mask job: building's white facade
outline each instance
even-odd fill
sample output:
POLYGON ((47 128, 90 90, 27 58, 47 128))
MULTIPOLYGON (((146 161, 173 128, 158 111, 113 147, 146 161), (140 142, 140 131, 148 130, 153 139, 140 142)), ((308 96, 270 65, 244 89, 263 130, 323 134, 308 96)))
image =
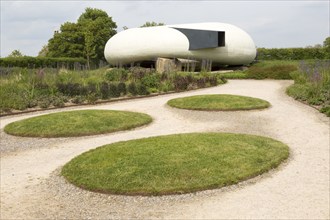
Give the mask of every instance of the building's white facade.
POLYGON ((108 62, 113 65, 124 64, 129 64, 133 62, 146 61, 155 61, 158 57, 169 58, 191 59, 199 61, 204 60, 210 60, 214 63, 229 65, 242 65, 251 63, 256 58, 256 47, 251 37, 243 30, 233 25, 221 23, 197 23, 191 24, 172 25, 129 29, 118 33, 109 39, 105 47, 105 57, 108 62))

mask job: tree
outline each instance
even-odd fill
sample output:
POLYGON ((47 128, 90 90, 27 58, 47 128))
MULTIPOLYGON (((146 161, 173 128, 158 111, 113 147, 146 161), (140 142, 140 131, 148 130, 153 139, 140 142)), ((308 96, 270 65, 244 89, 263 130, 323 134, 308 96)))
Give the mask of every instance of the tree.
POLYGON ((89 64, 90 61, 96 63, 100 60, 105 60, 104 55, 104 48, 106 43, 116 32, 115 28, 117 28, 116 23, 112 21, 112 18, 108 16, 106 12, 99 9, 86 8, 84 13, 78 18, 77 23, 67 22, 61 25, 60 30, 54 32, 54 36, 49 40, 48 45, 48 56, 53 57, 72 57, 77 58, 82 57, 87 59, 89 64))
POLYGON ((326 55, 326 58, 329 59, 330 59, 330 37, 328 37, 324 40, 323 45, 326 55))
POLYGON ((108 16, 108 15, 105 11, 98 9, 86 8, 85 12, 80 16, 77 23, 81 29, 84 34, 83 36, 86 36, 86 32, 92 33, 92 38, 90 43, 95 49, 95 57, 91 60, 97 61, 101 60, 105 60, 104 55, 104 51, 105 45, 109 38, 117 33, 115 28, 117 28, 116 23, 112 21, 112 18, 108 16))
POLYGON ((84 34, 85 45, 84 50, 85 48, 84 53, 87 60, 87 68, 90 69, 90 65, 91 59, 96 58, 95 47, 93 44, 93 36, 91 32, 87 31, 84 34))
POLYGON ((9 57, 23 57, 23 55, 20 51, 15 49, 15 50, 12 51, 10 55, 7 56, 9 57))
POLYGON ((326 38, 323 43, 323 46, 327 48, 330 48, 330 36, 326 38))
POLYGON ((68 22, 65 23, 60 26, 60 31, 55 31, 54 34, 53 38, 50 39, 48 43, 48 56, 53 57, 72 57, 77 58, 84 57, 84 52, 83 54, 84 46, 84 41, 83 37, 82 32, 79 27, 76 23, 68 22))
POLYGON ((159 26, 163 26, 166 24, 162 23, 157 23, 153 21, 151 22, 147 22, 141 26, 140 25, 141 28, 146 27, 159 26))
POLYGON ((39 51, 38 56, 39 57, 46 57, 48 54, 48 45, 43 45, 42 49, 39 51))

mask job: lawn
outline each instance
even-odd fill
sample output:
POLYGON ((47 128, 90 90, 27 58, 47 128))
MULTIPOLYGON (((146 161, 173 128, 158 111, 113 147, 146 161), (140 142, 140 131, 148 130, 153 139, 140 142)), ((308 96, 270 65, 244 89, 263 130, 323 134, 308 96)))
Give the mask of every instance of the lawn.
POLYGON ((168 101, 168 105, 178 108, 185 109, 195 110, 212 111, 225 111, 242 110, 261 109, 269 107, 270 103, 266 101, 261 99, 243 96, 234 95, 220 94, 214 94, 212 95, 202 95, 173 99, 168 101))
POLYGON ((61 173, 68 181, 79 187, 96 192, 130 195, 156 195, 188 193, 208 189, 212 189, 234 184, 256 176, 278 166, 284 160, 288 157, 289 151, 286 145, 278 141, 265 137, 241 134, 217 133, 191 133, 189 134, 179 134, 126 141, 103 146, 85 153, 75 158, 64 166, 61 173))
POLYGON ((69 137, 100 134, 130 129, 150 123, 153 119, 151 117, 145 114, 125 111, 101 110, 81 110, 79 111, 71 111, 44 115, 23 120, 11 123, 4 127, 4 131, 9 134, 18 136, 37 137, 69 137))

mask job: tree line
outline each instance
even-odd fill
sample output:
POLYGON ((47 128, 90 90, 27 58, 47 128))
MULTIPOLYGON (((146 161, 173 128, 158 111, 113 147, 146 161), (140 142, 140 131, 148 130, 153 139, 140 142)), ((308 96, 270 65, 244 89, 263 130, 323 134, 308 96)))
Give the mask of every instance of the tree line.
POLYGON ((330 59, 330 37, 328 37, 324 40, 323 45, 318 44, 313 47, 309 46, 305 48, 258 48, 257 51, 257 59, 262 60, 298 60, 319 59, 330 59))
MULTIPOLYGON (((43 46, 38 55, 38 57, 56 58, 80 58, 85 59, 85 64, 89 70, 92 64, 97 66, 99 62, 106 62, 104 56, 104 50, 106 42, 117 33, 116 29, 117 25, 107 13, 101 9, 91 8, 86 8, 84 12, 79 17, 76 22, 66 22, 60 26, 60 29, 54 32, 53 37, 49 39, 47 44, 43 46)), ((322 59, 330 59, 330 37, 327 37, 323 43, 324 44, 317 47, 299 48, 284 48, 276 49, 258 48, 258 59, 265 60, 278 60, 322 59)), ((153 22, 147 22, 140 27, 160 26, 166 24, 153 22)), ((24 57, 22 53, 18 50, 15 50, 8 56, 13 58, 18 57, 24 57)), ((0 62, 0 65, 5 63, 8 64, 19 62, 12 59, 7 59, 6 62, 0 62)), ((45 62, 37 59, 36 62, 41 63, 45 62)), ((30 57, 30 61, 35 60, 30 57)), ((24 64, 24 59, 20 62, 24 64)), ((125 25, 124 30, 128 29, 125 25)))
MULTIPOLYGON (((53 37, 49 39, 47 44, 43 46, 37 57, 58 58, 58 59, 42 59, 24 56, 19 50, 14 50, 7 58, 1 58, 0 64, 1 66, 6 65, 11 66, 17 64, 24 67, 26 59, 32 62, 32 66, 39 66, 45 63, 49 64, 52 60, 52 66, 59 58, 61 61, 67 58, 84 58, 88 70, 92 64, 97 65, 101 61, 105 62, 104 53, 105 44, 111 37, 117 33, 116 29, 117 27, 116 23, 112 19, 105 11, 94 8, 86 8, 84 13, 80 15, 76 22, 66 22, 60 26, 60 29, 54 32, 53 37), (15 60, 14 58, 21 58, 15 60)), ((158 26, 165 24, 163 23, 147 22, 140 27, 158 26)), ((78 60, 81 64, 82 60, 78 60)))

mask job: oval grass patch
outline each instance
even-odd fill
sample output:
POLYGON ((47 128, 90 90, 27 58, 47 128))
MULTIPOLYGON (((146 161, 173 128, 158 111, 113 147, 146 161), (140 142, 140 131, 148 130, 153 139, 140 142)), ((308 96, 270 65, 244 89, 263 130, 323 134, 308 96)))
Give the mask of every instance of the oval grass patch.
POLYGON ((100 134, 130 129, 150 123, 152 119, 148 114, 124 111, 102 110, 80 110, 78 111, 72 111, 49 114, 26 119, 11 123, 4 127, 4 131, 9 134, 18 136, 37 137, 69 137, 100 134))
POLYGON ((116 143, 100 147, 85 153, 75 158, 64 166, 61 173, 67 180, 75 185, 88 190, 106 193, 133 195, 156 195, 185 193, 221 187, 237 183, 265 172, 277 166, 288 157, 289 153, 288 147, 283 143, 269 138, 251 135, 223 133, 190 133, 146 138, 116 143))
POLYGON ((222 94, 215 94, 211 95, 201 95, 179 98, 173 99, 168 101, 167 104, 171 106, 176 108, 193 110, 214 111, 227 111, 244 110, 261 109, 269 107, 270 103, 264 100, 256 98, 251 97, 234 95, 222 94))

